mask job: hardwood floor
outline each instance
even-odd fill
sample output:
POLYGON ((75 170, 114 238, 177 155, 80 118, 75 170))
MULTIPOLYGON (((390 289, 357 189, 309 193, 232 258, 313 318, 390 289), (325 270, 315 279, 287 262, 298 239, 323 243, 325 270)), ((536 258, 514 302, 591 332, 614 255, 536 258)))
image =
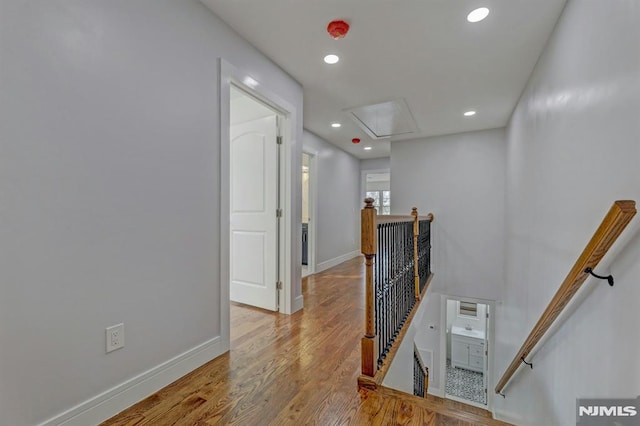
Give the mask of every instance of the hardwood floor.
MULTIPOLYGON (((322 273, 303 279, 305 310, 289 316, 236 304, 231 307, 232 340, 230 352, 212 361, 109 420, 103 426, 146 425, 276 425, 299 424, 334 425, 351 424, 408 424, 445 425, 498 424, 485 416, 461 411, 431 397, 427 400, 415 398, 399 402, 406 395, 390 390, 358 393, 356 384, 360 366, 360 339, 362 335, 364 312, 363 281, 363 258, 357 258, 322 273)), ((470 407, 472 411, 487 412, 470 407)))

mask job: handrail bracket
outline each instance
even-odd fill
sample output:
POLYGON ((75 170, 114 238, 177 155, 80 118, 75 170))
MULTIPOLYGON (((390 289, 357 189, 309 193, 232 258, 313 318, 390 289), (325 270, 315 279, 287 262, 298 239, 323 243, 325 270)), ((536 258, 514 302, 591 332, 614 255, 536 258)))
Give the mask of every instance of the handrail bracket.
POLYGON ((614 286, 614 278, 611 274, 607 276, 602 276, 595 273, 591 267, 587 267, 584 271, 586 273, 591 275, 596 278, 604 280, 607 280, 610 286, 614 286))

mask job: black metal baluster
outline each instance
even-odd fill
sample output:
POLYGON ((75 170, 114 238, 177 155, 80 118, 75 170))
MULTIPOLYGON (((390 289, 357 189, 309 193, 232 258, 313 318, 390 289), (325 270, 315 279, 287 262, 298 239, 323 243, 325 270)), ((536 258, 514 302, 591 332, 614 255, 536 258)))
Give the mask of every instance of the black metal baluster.
POLYGON ((389 228, 388 224, 385 224, 384 240, 385 254, 385 265, 384 288, 385 319, 384 328, 384 338, 381 344, 380 348, 381 354, 381 358, 384 358, 385 351, 386 347, 386 343, 388 339, 388 325, 390 312, 389 299, 389 258, 390 254, 389 249, 389 228))
POLYGON ((427 220, 426 225, 426 233, 425 240, 426 248, 426 274, 428 277, 431 273, 431 222, 427 220))
POLYGON ((384 238, 385 256, 385 264, 384 287, 383 293, 385 309, 384 326, 384 337, 381 343, 380 349, 381 355, 381 359, 384 359, 385 353, 386 342, 388 338, 388 323, 390 311, 389 312, 388 275, 389 244, 389 228, 388 224, 385 224, 384 238))
POLYGON ((389 351, 390 344, 393 340, 393 324, 396 312, 395 311, 395 228, 392 224, 390 227, 390 272, 389 280, 390 302, 391 314, 389 324, 389 334, 387 342, 387 346, 386 350, 389 351))
POLYGON ((387 294, 387 278, 388 246, 387 235, 388 229, 387 224, 383 225, 382 240, 382 244, 384 248, 383 278, 382 297, 384 309, 384 321, 382 324, 382 332, 379 349, 381 359, 383 358, 384 348, 387 336, 387 324, 389 312, 387 294))
POLYGON ((399 319, 401 314, 400 309, 400 297, 401 295, 399 286, 400 282, 400 244, 398 244, 400 237, 399 226, 395 223, 394 230, 394 291, 394 303, 395 309, 393 337, 392 342, 395 342, 398 332, 398 327, 399 319))
POLYGON ((380 288, 379 293, 381 310, 380 325, 378 340, 378 362, 381 363, 382 344, 384 340, 386 316, 387 314, 387 308, 385 304, 384 293, 385 289, 384 280, 384 275, 386 259, 386 250, 384 234, 385 234, 385 228, 384 224, 379 224, 378 249, 381 257, 379 262, 380 266, 380 288))
POLYGON ((414 277, 417 269, 420 282, 419 291, 423 290, 430 267, 427 262, 429 261, 428 251, 429 247, 428 241, 429 235, 428 221, 419 221, 418 248, 418 262, 414 257, 413 222, 407 222, 386 223, 378 225, 378 252, 376 257, 375 274, 376 306, 376 323, 379 347, 379 365, 385 359, 392 345, 397 339, 399 334, 416 302, 414 277))
POLYGON ((403 262, 402 275, 403 273, 402 282, 403 307, 402 324, 406 323, 406 318, 408 310, 407 287, 407 247, 407 223, 402 225, 403 231, 403 262))
POLYGON ((404 224, 399 224, 398 228, 400 232, 400 243, 399 264, 399 286, 400 302, 399 300, 400 311, 398 329, 398 334, 404 322, 405 310, 406 309, 405 302, 405 288, 404 275, 405 246, 404 248, 405 229, 404 224))
MULTIPOLYGON (((376 310, 375 314, 376 322, 376 335, 378 339, 378 347, 379 347, 381 336, 381 322, 384 315, 384 311, 381 302, 381 293, 380 293, 382 284, 381 277, 381 265, 384 258, 384 254, 379 244, 376 256, 375 271, 375 284, 376 310)), ((377 241, 380 242, 381 229, 382 229, 379 223, 376 230, 377 234, 377 241)), ((380 353, 378 348, 377 361, 379 365, 380 360, 380 353)))

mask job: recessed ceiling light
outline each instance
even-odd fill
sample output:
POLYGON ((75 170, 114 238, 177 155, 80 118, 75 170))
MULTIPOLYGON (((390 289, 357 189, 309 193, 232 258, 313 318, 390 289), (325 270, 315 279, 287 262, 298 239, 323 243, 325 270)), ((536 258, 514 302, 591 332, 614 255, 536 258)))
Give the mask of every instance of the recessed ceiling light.
POLYGON ((371 146, 368 146, 364 147, 364 150, 372 150, 372 147, 371 146))
POLYGON ((329 54, 324 57, 324 61, 328 64, 335 64, 339 61, 339 57, 337 55, 333 54, 329 54))
POLYGON ((481 7, 472 11, 468 14, 467 19, 468 21, 473 23, 482 21, 483 20, 489 15, 489 9, 485 7, 481 7))
POLYGON ((474 116, 476 113, 476 111, 470 110, 472 111, 468 111, 464 113, 464 116, 469 117, 474 116))
POLYGON ((332 123, 331 126, 331 127, 335 128, 339 128, 341 127, 341 123, 334 122, 336 123, 332 123))

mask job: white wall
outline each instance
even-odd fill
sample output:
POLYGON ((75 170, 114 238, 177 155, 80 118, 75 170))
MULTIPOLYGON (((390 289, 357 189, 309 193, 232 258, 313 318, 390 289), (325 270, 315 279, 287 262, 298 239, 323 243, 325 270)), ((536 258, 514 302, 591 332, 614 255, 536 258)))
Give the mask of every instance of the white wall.
POLYGON ((502 288, 503 276, 505 138, 503 129, 452 135, 405 142, 394 142, 391 147, 391 172, 392 214, 408 214, 413 206, 417 207, 420 214, 434 213, 435 221, 432 225, 432 268, 435 275, 431 285, 437 293, 446 289, 446 294, 489 299, 497 299, 502 288))
POLYGON ((381 157, 383 158, 367 159, 360 159, 360 168, 362 171, 371 170, 379 170, 390 169, 390 157, 381 157))
POLYGON ((359 253, 360 223, 360 217, 361 201, 359 195, 360 177, 359 160, 351 155, 311 133, 305 130, 303 136, 303 148, 316 152, 317 166, 317 218, 311 220, 316 220, 316 255, 317 267, 316 272, 326 269, 351 258, 359 253))
MULTIPOLYGON (((637 1, 570 0, 515 111, 508 129, 507 178, 506 286, 503 306, 498 305, 496 374, 502 373, 583 249, 615 199, 640 200, 640 5, 637 1)), ((637 216, 597 270, 602 274, 612 271, 616 281, 614 288, 590 278, 578 295, 584 301, 533 356, 534 370, 522 368, 505 390, 506 399, 497 398, 496 409, 499 416, 520 424, 575 424, 575 404, 578 397, 635 397, 640 394, 640 346, 636 305, 640 297, 640 225, 637 216)))
POLYGON ((493 300, 500 299, 503 286, 504 254, 504 189, 505 167, 505 137, 504 128, 485 131, 465 133, 405 142, 394 142, 391 147, 391 172, 392 214, 405 214, 415 205, 422 216, 432 211, 436 217, 431 227, 433 281, 430 286, 431 293, 424 302, 426 313, 417 327, 416 342, 419 348, 433 351, 433 370, 430 374, 430 392, 441 395, 445 388, 440 382, 441 368, 440 361, 441 333, 446 333, 446 324, 441 323, 441 294, 493 300))
MULTIPOLYGON (((219 156, 218 57, 250 72, 257 81, 270 83, 282 98, 302 110, 302 91, 298 84, 239 37, 197 1, 143 0, 39 0, 27 2, 12 0, 2 2, 0 17, 0 141, 0 253, 0 342, 0 426, 33 425, 100 394, 199 345, 219 341, 222 334, 219 307, 219 156), (126 348, 105 355, 105 327, 121 322, 125 324, 126 348)), ((299 170, 301 126, 295 128, 294 170, 299 170)), ((223 341, 214 350, 215 354, 226 349, 223 341)), ((299 198, 299 183, 290 191, 299 198)), ((300 218, 299 206, 293 216, 300 218)), ((300 234, 290 237, 297 243, 300 234)))
POLYGON ((416 343, 419 348, 433 351, 433 369, 430 373, 430 392, 440 394, 444 389, 440 381, 440 351, 441 333, 446 333, 446 324, 441 324, 441 294, 487 299, 499 299, 503 286, 504 253, 503 249, 504 235, 505 134, 503 129, 451 135, 406 142, 394 142, 391 147, 391 172, 392 214, 405 214, 415 205, 421 214, 434 213, 435 220, 431 227, 432 237, 432 269, 434 273, 429 295, 423 303, 426 312, 421 322, 416 322, 416 343))

